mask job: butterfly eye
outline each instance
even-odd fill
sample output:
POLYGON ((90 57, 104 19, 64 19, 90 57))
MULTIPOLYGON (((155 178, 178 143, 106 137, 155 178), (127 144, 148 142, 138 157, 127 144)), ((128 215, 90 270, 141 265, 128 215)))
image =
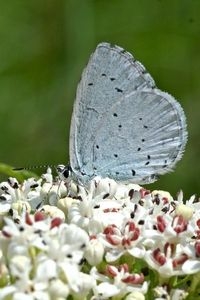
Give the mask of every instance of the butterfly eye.
POLYGON ((70 166, 68 164, 67 166, 63 165, 58 165, 56 168, 57 173, 61 180, 65 180, 69 178, 71 175, 72 170, 70 166))

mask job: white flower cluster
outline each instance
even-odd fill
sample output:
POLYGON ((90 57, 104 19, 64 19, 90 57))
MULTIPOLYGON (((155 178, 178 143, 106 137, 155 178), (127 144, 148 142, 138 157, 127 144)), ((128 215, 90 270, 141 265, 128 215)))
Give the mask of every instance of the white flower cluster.
POLYGON ((19 184, 16 179, 12 178, 0 184, 0 300, 43 300, 90 299, 94 300, 115 299, 137 300, 150 299, 197 299, 200 285, 200 202, 196 201, 194 196, 184 203, 181 191, 175 201, 168 192, 160 191, 151 192, 138 185, 132 184, 123 185, 109 179, 94 178, 87 188, 77 184, 72 181, 68 183, 53 178, 50 169, 38 180, 31 178, 19 184))

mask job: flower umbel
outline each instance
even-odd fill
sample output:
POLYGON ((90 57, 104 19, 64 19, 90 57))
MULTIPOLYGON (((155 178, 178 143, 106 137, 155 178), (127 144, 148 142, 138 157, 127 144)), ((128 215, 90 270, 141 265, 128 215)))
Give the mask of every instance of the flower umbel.
POLYGON ((130 184, 121 184, 109 179, 94 178, 87 187, 79 186, 73 181, 65 183, 53 177, 50 169, 38 180, 31 178, 20 183, 14 178, 9 178, 7 182, 0 183, 0 212, 1 216, 0 229, 0 299, 39 299, 43 300, 50 299, 103 299, 161 299, 164 294, 166 299, 198 299, 200 280, 200 204, 193 195, 189 200, 183 201, 182 191, 175 200, 168 192, 158 191, 151 192, 138 185, 130 184))

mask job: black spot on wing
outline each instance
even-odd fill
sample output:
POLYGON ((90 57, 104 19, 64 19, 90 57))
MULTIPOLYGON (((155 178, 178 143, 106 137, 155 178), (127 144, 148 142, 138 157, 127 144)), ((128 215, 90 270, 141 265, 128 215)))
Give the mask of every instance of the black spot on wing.
POLYGON ((164 163, 165 164, 161 167, 166 168, 167 166, 167 160, 165 158, 164 163))
POLYGON ((131 172, 132 172, 132 176, 135 176, 136 172, 136 171, 132 169, 131 172))
POLYGON ((122 89, 116 87, 115 90, 120 93, 124 92, 123 91, 122 89))

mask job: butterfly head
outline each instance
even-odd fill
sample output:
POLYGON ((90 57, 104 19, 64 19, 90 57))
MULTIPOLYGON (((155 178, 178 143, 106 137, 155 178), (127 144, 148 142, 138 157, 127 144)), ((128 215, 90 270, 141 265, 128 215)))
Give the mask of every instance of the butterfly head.
POLYGON ((72 170, 70 166, 71 165, 65 165, 59 164, 61 165, 57 165, 56 170, 60 179, 64 181, 65 181, 70 178, 71 178, 72 170))

